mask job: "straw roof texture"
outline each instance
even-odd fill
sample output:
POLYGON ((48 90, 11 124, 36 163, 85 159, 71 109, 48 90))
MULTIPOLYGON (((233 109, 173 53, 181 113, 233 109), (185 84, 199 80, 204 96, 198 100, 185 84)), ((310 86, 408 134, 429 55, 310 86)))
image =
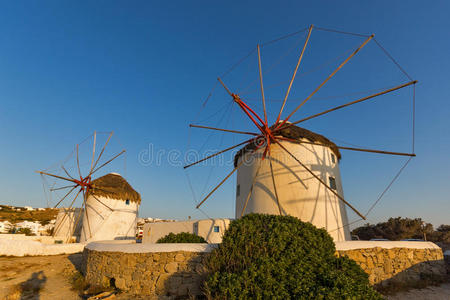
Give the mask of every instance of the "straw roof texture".
MULTIPOLYGON (((299 143, 304 139, 316 144, 320 144, 331 149, 338 159, 341 159, 341 155, 339 150, 337 146, 331 141, 322 135, 315 133, 311 131, 294 125, 290 125, 290 126, 279 131, 274 135, 278 136, 282 136, 286 138, 293 139, 299 141, 299 143)), ((246 153, 257 148, 255 143, 249 143, 237 152, 234 158, 234 165, 237 166, 237 162, 240 157, 246 153)), ((274 130, 273 126, 270 128, 274 130)))
POLYGON ((140 204, 141 200, 140 194, 134 190, 131 186, 123 177, 118 174, 111 173, 95 179, 91 183, 91 189, 89 190, 89 194, 97 196, 105 197, 113 199, 124 200, 129 200, 133 202, 140 204))

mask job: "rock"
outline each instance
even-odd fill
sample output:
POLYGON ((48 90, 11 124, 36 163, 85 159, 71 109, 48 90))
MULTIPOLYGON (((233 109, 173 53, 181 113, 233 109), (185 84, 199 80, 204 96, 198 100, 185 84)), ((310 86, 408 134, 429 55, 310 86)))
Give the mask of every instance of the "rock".
POLYGON ((177 271, 178 269, 178 264, 175 262, 170 262, 172 263, 168 263, 165 267, 165 271, 168 273, 173 273, 177 271))
POLYGON ((185 260, 185 256, 183 254, 179 253, 177 254, 176 254, 174 259, 176 263, 177 262, 181 262, 185 260))
POLYGON ((119 277, 120 278, 116 278, 115 283, 116 288, 118 288, 120 290, 126 290, 127 286, 126 287, 126 283, 124 279, 119 277))

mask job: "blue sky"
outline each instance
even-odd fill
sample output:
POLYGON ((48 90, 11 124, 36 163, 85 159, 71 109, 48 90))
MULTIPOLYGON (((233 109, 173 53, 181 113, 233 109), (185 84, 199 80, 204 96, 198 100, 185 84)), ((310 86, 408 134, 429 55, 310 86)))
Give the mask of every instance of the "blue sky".
MULTIPOLYGON (((209 132, 188 130, 188 124, 211 112, 220 111, 214 121, 227 112, 222 107, 228 100, 220 89, 212 97, 207 109, 198 114, 202 104, 220 74, 260 43, 314 24, 318 26, 368 34, 372 33, 414 79, 420 80, 416 90, 416 157, 369 216, 369 222, 382 221, 391 216, 420 217, 436 225, 450 222, 449 176, 450 116, 449 87, 450 54, 448 1, 396 1, 318 1, 302 3, 298 1, 242 1, 214 3, 210 1, 133 1, 84 1, 8 2, 0 3, 0 203, 21 205, 46 206, 41 178, 33 171, 46 168, 64 159, 74 146, 95 131, 115 131, 111 151, 124 147, 127 151, 125 168, 121 161, 114 166, 143 196, 140 215, 167 218, 231 217, 234 213, 233 180, 204 206, 204 213, 197 211, 181 162, 169 164, 166 156, 186 151, 189 140, 193 149, 199 149, 209 132), (142 162, 147 148, 163 154, 161 164, 142 162)), ((337 140, 369 147, 410 152, 411 90, 406 90, 375 103, 353 107, 347 111, 304 125, 310 129, 337 140)), ((351 98, 341 98, 332 103, 332 96, 383 88, 405 82, 405 78, 373 43, 338 74, 297 116, 308 115, 351 98)), ((341 163, 345 195, 357 207, 367 210, 402 165, 406 159, 345 152, 341 163)), ((313 31, 310 50, 304 58, 305 70, 360 44, 362 39, 313 31)), ((311 91, 330 70, 325 69, 300 81, 291 98, 303 98, 302 91, 311 91)), ((191 176, 198 198, 202 194, 208 174, 207 168, 193 170, 191 176)), ((295 43, 294 39, 262 51, 264 64, 295 43)), ((229 128, 250 128, 246 120, 235 110, 228 121, 229 128)), ((267 77, 267 84, 289 73, 292 64, 287 61, 267 77)), ((243 72, 236 70, 225 78, 231 87, 238 89, 243 72)), ((215 169, 206 190, 230 170, 230 166, 215 169)), ((234 137, 221 140, 220 135, 207 146, 216 149, 232 144, 234 137)), ((256 78, 255 56, 251 56, 247 67, 251 78, 256 78)), ((281 97, 275 89, 269 97, 281 97)), ((249 103, 257 105, 248 94, 249 103)), ((292 110, 296 101, 287 104, 292 110)))

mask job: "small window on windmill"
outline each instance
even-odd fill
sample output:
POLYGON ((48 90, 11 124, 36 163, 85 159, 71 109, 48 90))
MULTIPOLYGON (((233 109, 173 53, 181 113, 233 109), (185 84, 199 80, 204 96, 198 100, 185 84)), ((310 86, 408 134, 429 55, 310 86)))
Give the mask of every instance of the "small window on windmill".
POLYGON ((125 203, 126 205, 130 205, 130 200, 128 199, 126 199, 125 203))
POLYGON ((236 195, 237 197, 240 196, 240 186, 238 183, 236 190, 236 195))
POLYGON ((334 177, 329 177, 329 182, 330 188, 335 190, 337 189, 336 186, 336 181, 334 177))
POLYGON ((331 154, 331 160, 333 164, 334 164, 336 160, 335 159, 335 155, 333 154, 331 154))
POLYGON ((213 231, 217 233, 221 231, 220 230, 219 226, 214 226, 213 229, 213 231))

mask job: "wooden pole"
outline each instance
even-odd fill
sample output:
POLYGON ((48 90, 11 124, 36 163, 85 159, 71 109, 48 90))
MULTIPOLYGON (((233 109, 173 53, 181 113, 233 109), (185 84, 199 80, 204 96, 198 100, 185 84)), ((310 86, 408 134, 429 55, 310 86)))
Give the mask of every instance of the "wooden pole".
POLYGON ((106 147, 109 142, 111 137, 112 137, 113 133, 113 131, 111 131, 111 132, 101 151, 95 163, 94 162, 94 166, 91 169, 91 170, 88 175, 89 176, 91 176, 93 172, 94 169, 98 163, 102 155, 103 154, 106 147))
POLYGON ((50 188, 50 191, 54 191, 68 188, 75 187, 78 185, 71 185, 69 186, 65 186, 57 188, 50 188))
POLYGON ((259 134, 251 132, 240 131, 234 130, 225 129, 212 127, 207 126, 199 125, 190 124, 189 127, 197 128, 208 129, 214 130, 227 132, 241 134, 253 135, 258 136, 259 134))
POLYGON ((78 171, 80 178, 82 178, 81 171, 80 172, 79 157, 79 146, 77 143, 76 148, 76 158, 78 171))
POLYGON ((303 55, 309 40, 313 27, 313 25, 310 25, 309 29, 308 34, 301 52, 295 69, 293 74, 289 85, 287 90, 279 113, 277 119, 275 123, 276 124, 280 121, 281 115, 283 111, 284 107, 288 97, 294 80, 298 69, 300 65, 303 55))
POLYGON ((300 108, 317 92, 342 68, 346 63, 364 47, 374 36, 373 34, 367 38, 356 50, 339 65, 319 86, 302 102, 288 115, 280 125, 280 126, 287 122, 294 113, 300 108))
POLYGON ((91 163, 91 167, 90 171, 92 171, 95 157, 96 143, 96 131, 94 131, 93 147, 92 159, 91 163))
POLYGON ((230 96, 234 95, 231 93, 231 92, 221 79, 219 76, 217 79, 222 85, 230 96))
POLYGON ((275 142, 285 151, 295 160, 307 171, 323 185, 331 192, 348 206, 359 216, 363 219, 366 220, 365 216, 364 216, 357 210, 341 196, 324 182, 324 181, 313 172, 305 165, 290 152, 279 142, 276 139, 275 142))
POLYGON ((59 201, 58 202, 54 207, 55 208, 70 194, 76 187, 75 185, 63 198, 59 201))
POLYGON ((267 120, 267 115, 265 101, 265 97, 263 83, 262 70, 261 61, 260 50, 260 46, 258 43, 257 48, 258 58, 259 74, 260 84, 262 99, 262 100, 265 122, 266 127, 268 123, 267 120))
POLYGON ((100 166, 95 169, 90 175, 91 175, 103 167, 108 164, 119 156, 126 152, 126 150, 122 150, 119 154, 115 155, 114 157, 110 159, 106 162, 104 163, 100 166))
POLYGON ((77 182, 73 179, 68 178, 52 174, 41 171, 36 171, 37 173, 50 176, 60 179, 76 183, 77 182))
POLYGON ((255 139, 250 139, 243 142, 233 146, 227 148, 216 153, 206 157, 197 161, 187 165, 183 167, 185 169, 192 166, 204 161, 211 158, 228 151, 233 149, 237 147, 250 142, 254 140, 255 139))
POLYGON ((74 179, 68 172, 62 164, 61 167, 66 174, 69 178, 74 179))
POLYGON ((417 83, 417 81, 412 81, 395 87, 390 89, 385 90, 381 92, 361 98, 333 108, 324 111, 305 118, 295 122, 289 123, 291 124, 286 124, 285 128, 289 127, 289 126, 293 125, 309 120, 336 110, 344 108, 351 105, 355 104, 383 95, 400 89, 417 83))
POLYGON ((234 173, 243 163, 245 161, 242 159, 240 163, 222 180, 205 198, 195 207, 198 209, 215 191, 234 173))
MULTIPOLYGON (((339 149, 347 150, 364 152, 375 153, 391 155, 405 156, 414 157, 417 155, 413 153, 405 153, 388 151, 372 149, 357 148, 351 147, 339 146, 335 146, 339 149)), ((308 144, 322 146, 326 146, 323 144, 304 141, 301 141, 293 139, 282 137, 276 137, 279 139, 299 144, 308 144)))

